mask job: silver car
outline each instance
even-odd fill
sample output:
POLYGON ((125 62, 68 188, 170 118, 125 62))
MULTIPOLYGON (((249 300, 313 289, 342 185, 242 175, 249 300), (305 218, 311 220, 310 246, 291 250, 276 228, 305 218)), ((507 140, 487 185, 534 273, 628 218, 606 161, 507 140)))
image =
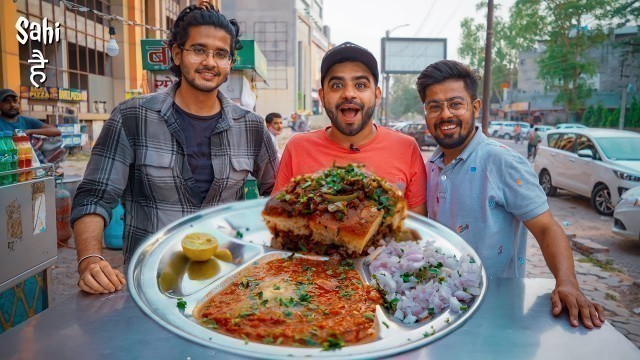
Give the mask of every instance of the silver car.
POLYGON ((592 206, 599 214, 611 216, 621 196, 626 190, 640 185, 640 134, 634 132, 608 129, 582 128, 563 130, 550 130, 545 135, 546 139, 540 144, 534 163, 534 169, 539 175, 539 180, 543 189, 548 196, 554 196, 559 188, 571 191, 584 196, 590 197, 592 206))
POLYGON ((616 207, 614 213, 614 223, 612 230, 614 233, 628 239, 636 240, 640 240, 640 186, 639 186, 627 191, 623 194, 621 200, 616 207))

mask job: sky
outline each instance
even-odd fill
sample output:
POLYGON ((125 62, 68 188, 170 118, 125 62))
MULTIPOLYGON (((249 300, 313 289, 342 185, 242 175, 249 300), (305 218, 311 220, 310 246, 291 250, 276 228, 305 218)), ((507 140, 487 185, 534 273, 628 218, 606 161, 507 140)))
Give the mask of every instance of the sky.
MULTIPOLYGON (((447 38, 447 58, 462 61, 458 56, 457 49, 460 43, 461 32, 460 23, 466 17, 470 17, 486 22, 486 11, 475 11, 475 6, 480 0, 351 0, 324 0, 323 22, 330 27, 331 35, 331 41, 336 45, 346 41, 350 41, 369 49, 380 62, 380 54, 381 38, 385 36, 385 31, 400 25, 409 24, 392 32, 389 37, 447 38)), ((494 4, 501 4, 501 9, 497 12, 507 18, 509 8, 516 0, 494 0, 494 4)))

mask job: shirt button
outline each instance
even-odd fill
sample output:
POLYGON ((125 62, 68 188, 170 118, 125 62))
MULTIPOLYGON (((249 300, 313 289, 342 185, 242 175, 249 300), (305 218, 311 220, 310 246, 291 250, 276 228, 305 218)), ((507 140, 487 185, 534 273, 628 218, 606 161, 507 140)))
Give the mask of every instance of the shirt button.
POLYGON ((446 175, 442 175, 441 178, 441 180, 446 180, 447 178, 447 176, 446 175))

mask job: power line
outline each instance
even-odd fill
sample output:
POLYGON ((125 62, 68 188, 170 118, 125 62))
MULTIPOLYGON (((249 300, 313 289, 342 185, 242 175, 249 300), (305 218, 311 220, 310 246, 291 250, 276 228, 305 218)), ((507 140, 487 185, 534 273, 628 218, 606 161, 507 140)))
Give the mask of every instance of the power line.
POLYGON ((92 13, 101 18, 110 20, 118 22, 124 25, 138 26, 146 28, 150 30, 159 31, 169 33, 169 30, 158 27, 148 25, 134 21, 128 20, 118 15, 107 14, 72 2, 67 0, 60 0, 61 3, 65 5, 66 8, 70 10, 74 10, 82 12, 88 12, 92 13))
POLYGON ((414 35, 414 37, 417 37, 420 33, 422 29, 426 23, 431 13, 431 11, 437 0, 432 0, 431 5, 427 11, 414 35))

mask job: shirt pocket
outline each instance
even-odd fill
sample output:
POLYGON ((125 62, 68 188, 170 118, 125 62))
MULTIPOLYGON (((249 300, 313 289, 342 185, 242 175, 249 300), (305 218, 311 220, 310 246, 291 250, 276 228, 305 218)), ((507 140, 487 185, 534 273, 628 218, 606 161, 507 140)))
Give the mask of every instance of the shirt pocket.
POLYGON ((144 189, 145 197, 160 202, 166 203, 179 204, 179 187, 181 183, 180 177, 175 168, 175 158, 172 154, 153 152, 146 152, 136 157, 136 168, 140 171, 141 175, 139 186, 144 189))
POLYGON ((231 157, 231 164, 230 175, 229 177, 232 183, 244 183, 244 182, 248 175, 253 169, 253 159, 246 157, 231 157))

